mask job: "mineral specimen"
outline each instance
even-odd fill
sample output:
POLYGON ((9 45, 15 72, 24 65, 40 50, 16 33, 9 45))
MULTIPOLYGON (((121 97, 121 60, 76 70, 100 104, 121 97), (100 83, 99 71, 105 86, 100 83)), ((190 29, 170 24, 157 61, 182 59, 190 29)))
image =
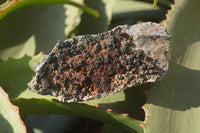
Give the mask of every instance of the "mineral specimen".
POLYGON ((69 39, 63 42, 59 41, 49 55, 42 58, 40 65, 35 65, 36 75, 34 79, 29 84, 29 89, 34 92, 44 95, 51 94, 49 95, 57 96, 59 100, 69 102, 76 102, 98 98, 118 92, 127 88, 149 82, 154 82, 160 79, 162 79, 168 69, 168 60, 167 55, 170 36, 164 27, 156 23, 148 22, 146 23, 138 24, 131 26, 125 25, 119 26, 107 32, 96 34, 98 35, 84 35, 69 39))

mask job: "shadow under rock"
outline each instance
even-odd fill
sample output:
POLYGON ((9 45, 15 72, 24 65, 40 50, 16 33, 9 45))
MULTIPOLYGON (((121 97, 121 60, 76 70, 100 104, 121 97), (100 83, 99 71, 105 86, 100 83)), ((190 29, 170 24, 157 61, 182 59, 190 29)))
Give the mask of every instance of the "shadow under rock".
POLYGON ((139 120, 144 120, 145 114, 144 110, 140 107, 146 103, 155 105, 163 107, 177 110, 181 110, 183 111, 188 109, 195 108, 200 106, 200 83, 199 85, 200 78, 200 71, 196 70, 192 70, 179 65, 170 64, 170 67, 166 75, 162 80, 158 81, 159 82, 145 84, 138 86, 126 89, 124 92, 125 94, 125 100, 123 101, 118 102, 109 104, 100 104, 99 106, 103 108, 111 109, 116 112, 119 113, 127 113, 132 117, 139 120), (147 99, 146 97, 143 91, 147 91, 147 99))
POLYGON ((99 106, 105 109, 111 109, 115 112, 123 114, 129 114, 130 116, 131 117, 138 120, 142 120, 143 121, 145 116, 144 109, 143 111, 142 107, 145 103, 146 100, 145 95, 143 91, 148 88, 148 85, 150 84, 145 84, 138 86, 129 88, 125 90, 124 89, 125 96, 125 100, 123 101, 113 103, 109 104, 99 104, 99 106))

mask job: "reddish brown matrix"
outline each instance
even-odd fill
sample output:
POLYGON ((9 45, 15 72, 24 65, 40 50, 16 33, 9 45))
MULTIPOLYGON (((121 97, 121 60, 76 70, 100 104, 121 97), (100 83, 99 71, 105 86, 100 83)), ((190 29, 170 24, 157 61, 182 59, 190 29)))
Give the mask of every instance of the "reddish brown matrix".
POLYGON ((100 98, 123 90, 127 88, 149 82, 154 82, 160 79, 162 79, 168 69, 168 60, 167 56, 170 36, 164 27, 156 23, 148 22, 146 23, 138 24, 131 26, 125 25, 117 27, 107 32, 101 33, 94 35, 93 34, 80 36, 63 41, 65 42, 58 41, 56 45, 48 56, 43 57, 39 65, 35 65, 36 75, 34 79, 29 84, 29 89, 34 92, 44 95, 50 94, 59 98, 59 100, 69 102, 77 102, 96 98, 100 98))

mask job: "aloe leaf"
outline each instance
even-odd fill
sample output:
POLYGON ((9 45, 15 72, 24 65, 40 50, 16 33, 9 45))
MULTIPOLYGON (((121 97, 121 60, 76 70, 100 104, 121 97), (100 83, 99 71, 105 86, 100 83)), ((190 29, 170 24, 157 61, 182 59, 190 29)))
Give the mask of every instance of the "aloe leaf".
MULTIPOLYGON (((144 90, 144 88, 148 88, 148 84, 144 84, 144 85, 129 88, 121 92, 98 99, 84 102, 85 103, 90 104, 88 105, 98 106, 105 109, 111 109, 116 112, 127 115, 135 119, 142 121, 144 120, 145 114, 144 109, 143 111, 142 107, 145 103, 145 96, 143 92, 144 90)), ((114 125, 106 124, 103 129, 106 133, 109 132, 115 132, 117 133, 121 131, 122 132, 124 131, 118 127, 114 125)), ((141 125, 140 125, 141 127, 143 126, 141 125)), ((139 131, 138 133, 140 133, 139 131)))
POLYGON ((9 97, 13 99, 21 97, 30 98, 34 97, 37 98, 54 98, 50 96, 45 96, 39 95, 28 90, 28 85, 27 85, 35 74, 33 68, 33 64, 40 61, 42 54, 39 55, 34 57, 29 57, 27 56, 21 59, 10 59, 5 62, 0 62, 0 84, 5 90, 9 95, 9 97))
POLYGON ((97 12, 86 6, 80 4, 76 2, 69 0, 25 0, 17 1, 13 0, 9 0, 4 3, 0 5, 0 19, 1 19, 10 13, 17 9, 28 6, 33 5, 50 4, 67 4, 75 6, 94 16, 97 17, 99 16, 98 12, 97 12))
POLYGON ((15 58, 21 58, 25 55, 32 56, 39 53, 41 50, 45 53, 49 53, 54 46, 57 40, 65 40, 67 33, 71 32, 68 26, 71 26, 76 20, 75 16, 73 20, 70 21, 68 20, 78 13, 76 12, 69 14, 65 13, 70 10, 62 5, 38 5, 36 6, 30 6, 26 8, 23 8, 14 12, 6 17, 0 21, 0 43, 1 41, 0 50, 0 60, 6 60, 10 57, 15 58), (65 28, 68 28, 68 32, 65 31, 65 28), (67 26, 65 23, 66 20, 67 26))
POLYGON ((174 0, 134 0, 137 1, 141 1, 150 3, 152 6, 152 1, 153 3, 153 7, 156 3, 156 8, 159 7, 163 8, 164 9, 170 9, 170 4, 172 4, 174 0))
POLYGON ((98 18, 90 17, 92 16, 85 13, 83 13, 83 15, 81 19, 81 22, 77 30, 77 35, 81 35, 90 33, 91 34, 100 33, 105 31, 108 30, 108 27, 110 23, 112 16, 112 14, 113 8, 115 4, 115 0, 105 0, 99 1, 89 0, 85 0, 85 4, 92 8, 97 10, 100 14, 100 17, 98 18))
POLYGON ((113 10, 113 14, 111 24, 112 27, 116 27, 115 26, 127 24, 132 25, 138 22, 143 21, 150 21, 159 22, 164 19, 165 19, 165 15, 166 11, 160 8, 161 7, 153 8, 152 4, 152 0, 150 3, 134 0, 125 1, 123 0, 116 0, 116 2, 115 6, 113 10))
POLYGON ((11 104, 11 103, 8 96, 0 86, 0 132, 3 133, 13 133, 11 132, 15 133, 19 132, 22 133, 26 133, 26 128, 23 122, 20 117, 19 112, 19 111, 18 107, 15 106, 11 104))
POLYGON ((154 8, 156 8, 158 1, 159 0, 154 0, 153 4, 154 8))
POLYGON ((198 26, 200 22, 200 17, 199 19, 200 12, 198 12, 199 8, 200 1, 177 0, 174 6, 172 6, 172 9, 167 16, 167 21, 166 19, 165 24, 169 31, 171 35, 170 48, 170 61, 169 70, 167 74, 165 79, 160 82, 153 85, 148 93, 147 98, 147 103, 145 107, 147 114, 145 127, 145 131, 149 133, 161 132, 164 133, 198 133, 199 131, 200 116, 198 112, 200 111, 199 105, 200 97, 199 89, 200 87, 199 81, 200 77, 200 56, 199 52, 200 48, 200 27, 198 26))
POLYGON ((37 99, 18 99, 12 101, 14 104, 20 107, 20 111, 23 115, 24 114, 50 114, 69 115, 79 117, 81 117, 93 119, 108 123, 125 128, 132 131, 136 131, 140 133, 144 132, 143 131, 143 128, 139 126, 143 123, 140 121, 134 120, 129 117, 125 116, 113 112, 102 110, 104 109, 97 108, 83 104, 73 103, 72 104, 68 103, 62 103, 55 100, 37 99))
MULTIPOLYGON (((21 58, 25 55, 32 56, 39 53, 41 50, 45 53, 49 53, 54 46, 57 40, 66 40, 67 36, 69 37, 71 32, 75 29, 80 22, 80 17, 82 14, 82 10, 73 6, 65 4, 67 5, 36 5, 23 8, 12 13, 0 21, 0 43, 1 41, 0 50, 0 60, 6 60, 10 57, 17 58, 21 58)), ((80 0, 79 3, 84 3, 80 0)))
MULTIPOLYGON (((74 33, 78 25, 80 24, 81 18, 82 13, 83 13, 81 9, 70 5, 65 5, 64 7, 66 8, 66 12, 65 13, 66 17, 65 22, 66 26, 65 30, 65 34, 69 39, 72 35, 73 36, 74 33)), ((82 0, 78 0, 79 3, 83 3, 84 1, 82 0)))
POLYGON ((148 88, 148 84, 138 86, 129 88, 123 91, 98 99, 82 102, 93 106, 97 106, 101 107, 105 109, 111 109, 114 111, 122 114, 126 114, 138 120, 144 120, 145 114, 144 109, 143 111, 142 107, 145 103, 145 96, 143 92, 144 90, 144 88, 148 88))

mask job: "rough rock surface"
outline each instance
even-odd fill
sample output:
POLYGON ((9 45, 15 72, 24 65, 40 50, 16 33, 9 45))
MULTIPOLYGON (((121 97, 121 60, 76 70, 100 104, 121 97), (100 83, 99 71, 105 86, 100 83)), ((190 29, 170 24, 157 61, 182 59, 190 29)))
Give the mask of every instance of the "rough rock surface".
POLYGON ((168 69, 168 60, 167 56, 170 36, 164 27, 156 23, 148 22, 146 23, 138 24, 131 26, 125 25, 119 26, 107 32, 96 34, 98 35, 84 35, 69 39, 63 42, 59 41, 49 55, 42 58, 40 65, 35 65, 36 72, 36 76, 29 84, 29 89, 39 94, 45 95, 48 94, 58 97, 59 100, 69 102, 76 102, 98 98, 118 92, 127 88, 149 82, 154 82, 162 78, 168 69))

